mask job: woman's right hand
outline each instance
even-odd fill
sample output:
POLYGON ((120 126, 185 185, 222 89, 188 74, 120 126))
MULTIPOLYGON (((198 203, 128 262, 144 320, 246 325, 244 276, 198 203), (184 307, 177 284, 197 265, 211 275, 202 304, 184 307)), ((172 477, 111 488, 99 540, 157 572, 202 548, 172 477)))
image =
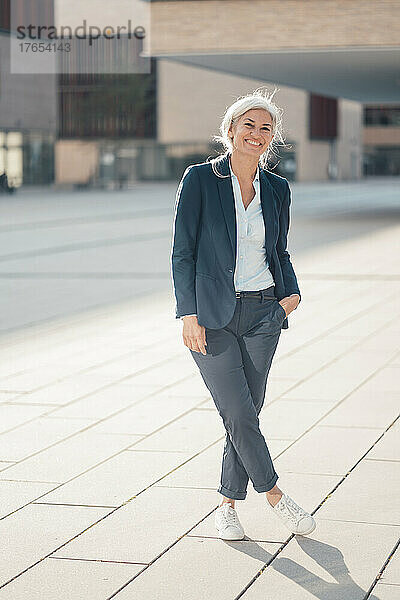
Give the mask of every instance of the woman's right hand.
POLYGON ((187 316, 183 317, 183 336, 184 344, 190 349, 197 352, 201 352, 202 354, 206 355, 206 351, 205 346, 207 345, 205 331, 205 327, 198 324, 197 316, 193 315, 194 316, 187 316))

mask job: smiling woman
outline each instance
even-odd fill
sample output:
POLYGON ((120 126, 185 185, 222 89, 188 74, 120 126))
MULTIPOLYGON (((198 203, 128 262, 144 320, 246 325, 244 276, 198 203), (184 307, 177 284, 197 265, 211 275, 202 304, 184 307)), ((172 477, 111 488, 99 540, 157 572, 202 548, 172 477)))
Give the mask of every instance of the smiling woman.
POLYGON ((225 111, 217 139, 225 146, 226 153, 214 159, 187 168, 179 185, 176 198, 172 256, 172 270, 176 300, 176 318, 183 318, 183 341, 188 348, 213 399, 226 430, 219 491, 224 496, 215 514, 215 524, 220 538, 234 540, 243 539, 244 532, 234 509, 235 500, 242 500, 246 497, 249 478, 257 492, 266 493, 267 505, 285 524, 291 532, 306 535, 315 529, 315 520, 275 485, 278 478, 265 439, 260 430, 258 416, 264 402, 268 375, 282 329, 288 329, 287 317, 300 303, 300 291, 287 248, 291 194, 287 180, 269 171, 267 164, 272 145, 281 139, 281 111, 268 95, 256 91, 239 99, 225 111))

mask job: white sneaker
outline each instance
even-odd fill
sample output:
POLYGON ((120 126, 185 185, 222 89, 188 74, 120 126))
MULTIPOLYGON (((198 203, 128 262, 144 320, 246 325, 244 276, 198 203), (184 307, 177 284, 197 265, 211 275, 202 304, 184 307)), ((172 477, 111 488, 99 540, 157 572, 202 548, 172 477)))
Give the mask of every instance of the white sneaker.
POLYGON ((283 522, 286 527, 294 534, 306 535, 311 533, 315 529, 316 525, 315 519, 307 512, 298 505, 291 497, 284 493, 283 494, 278 503, 273 507, 266 498, 267 504, 270 508, 283 522))
POLYGON ((245 536, 243 528, 239 520, 235 509, 227 502, 225 502, 215 510, 215 524, 220 538, 226 540, 242 540, 245 536))

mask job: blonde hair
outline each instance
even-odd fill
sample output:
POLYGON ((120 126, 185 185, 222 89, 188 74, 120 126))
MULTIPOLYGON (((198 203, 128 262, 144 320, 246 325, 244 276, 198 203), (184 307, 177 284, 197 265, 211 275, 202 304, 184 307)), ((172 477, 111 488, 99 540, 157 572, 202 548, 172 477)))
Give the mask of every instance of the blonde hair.
POLYGON ((251 93, 240 97, 231 105, 225 110, 220 127, 220 135, 215 135, 212 139, 222 144, 225 149, 224 153, 210 160, 213 171, 218 177, 226 177, 217 171, 216 165, 226 156, 233 151, 233 146, 232 141, 228 134, 230 127, 234 125, 241 116, 249 110, 254 109, 263 109, 269 112, 272 120, 272 129, 273 137, 267 149, 259 158, 259 164, 261 168, 268 169, 268 163, 271 153, 276 155, 275 148, 279 145, 286 145, 283 135, 282 120, 283 110, 274 103, 272 99, 277 90, 277 88, 270 94, 261 87, 255 90, 251 93))

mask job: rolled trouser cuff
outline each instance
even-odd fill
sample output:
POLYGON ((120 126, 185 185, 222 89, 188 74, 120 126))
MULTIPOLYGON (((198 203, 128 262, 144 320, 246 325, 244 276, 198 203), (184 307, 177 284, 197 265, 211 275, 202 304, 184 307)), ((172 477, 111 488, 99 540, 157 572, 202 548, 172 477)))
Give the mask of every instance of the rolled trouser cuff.
POLYGON ((222 485, 220 485, 217 491, 226 497, 231 499, 238 500, 244 500, 246 497, 247 491, 241 492, 231 490, 222 485))
POLYGON ((262 486, 257 486, 253 485, 254 489, 258 492, 260 493, 269 491, 274 487, 279 476, 275 473, 275 474, 271 480, 262 486))

